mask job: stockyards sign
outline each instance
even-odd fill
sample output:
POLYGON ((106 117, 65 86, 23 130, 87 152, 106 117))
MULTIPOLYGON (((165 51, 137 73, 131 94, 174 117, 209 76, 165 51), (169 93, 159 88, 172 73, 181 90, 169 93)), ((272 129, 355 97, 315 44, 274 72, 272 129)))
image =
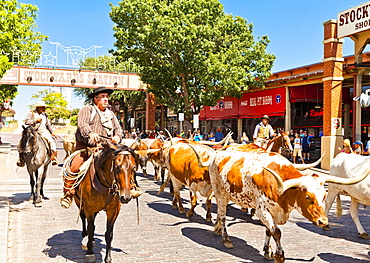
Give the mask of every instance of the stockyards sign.
POLYGON ((370 2, 368 2, 352 8, 344 11, 338 14, 338 38, 342 38, 348 36, 370 29, 370 2))
POLYGON ((8 70, 6 75, 0 80, 0 85, 26 85, 49 86, 67 87, 92 88, 103 86, 119 90, 145 90, 146 86, 141 81, 139 75, 132 73, 123 73, 101 72, 78 70, 58 69, 40 68, 18 67, 13 67, 12 69, 8 70))

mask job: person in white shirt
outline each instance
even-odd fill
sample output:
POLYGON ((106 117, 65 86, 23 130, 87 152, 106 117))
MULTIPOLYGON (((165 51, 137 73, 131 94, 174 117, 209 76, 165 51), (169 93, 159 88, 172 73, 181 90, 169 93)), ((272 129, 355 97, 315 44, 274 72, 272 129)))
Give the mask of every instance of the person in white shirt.
POLYGON ((299 133, 296 133, 293 142, 293 162, 295 165, 296 161, 296 157, 297 155, 301 158, 302 162, 303 164, 304 162, 304 161, 302 157, 302 153, 301 149, 302 145, 301 137, 300 137, 299 133))
POLYGON ((275 134, 272 127, 268 122, 270 121, 270 118, 266 115, 264 115, 260 123, 256 125, 253 135, 253 137, 254 143, 261 147, 262 147, 267 143, 270 138, 275 136, 275 134))
MULTIPOLYGON (((46 109, 46 105, 44 101, 38 101, 35 105, 35 110, 28 113, 25 119, 25 124, 28 125, 33 126, 37 132, 39 134, 45 139, 46 139, 50 146, 51 150, 51 160, 53 166, 58 164, 57 155, 56 142, 54 141, 55 136, 52 129, 51 124, 45 111, 46 109)), ((17 162, 17 166, 22 167, 26 164, 23 158, 23 153, 19 153, 19 159, 17 162)))

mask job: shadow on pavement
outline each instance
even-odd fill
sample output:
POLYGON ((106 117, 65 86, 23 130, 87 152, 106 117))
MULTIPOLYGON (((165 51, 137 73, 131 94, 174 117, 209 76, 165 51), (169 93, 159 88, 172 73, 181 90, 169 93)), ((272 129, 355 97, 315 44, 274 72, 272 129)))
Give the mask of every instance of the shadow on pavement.
POLYGON ((228 249, 223 246, 222 240, 221 236, 216 236, 213 232, 198 228, 189 227, 185 227, 181 229, 183 235, 195 242, 199 244, 207 247, 211 247, 218 250, 229 254, 242 259, 247 260, 252 260, 252 262, 264 262, 264 257, 260 254, 258 250, 253 247, 248 245, 246 241, 236 237, 230 236, 230 239, 233 244, 234 248, 232 249, 228 249))
MULTIPOLYGON (((370 239, 361 239, 357 233, 357 229, 349 213, 350 201, 343 201, 342 199, 343 213, 347 213, 338 218, 334 214, 336 210, 332 207, 328 216, 330 229, 329 231, 324 230, 321 228, 315 226, 311 223, 307 221, 306 222, 298 221, 296 222, 297 226, 318 234, 320 235, 338 239, 341 238, 352 242, 364 244, 370 244, 370 239)), ((366 232, 370 231, 370 217, 369 213, 360 206, 359 211, 359 219, 366 232)))
POLYGON ((0 209, 3 208, 8 207, 8 197, 0 196, 0 209))
POLYGON ((25 202, 28 202, 30 198, 31 194, 30 192, 28 193, 16 193, 9 197, 10 204, 13 205, 18 205, 25 202))
MULTIPOLYGON (((51 258, 56 258, 57 256, 61 256, 67 260, 75 262, 85 262, 85 251, 81 247, 81 231, 75 230, 67 230, 61 233, 53 235, 52 237, 48 239, 46 244, 49 248, 42 250, 43 253, 51 258)), ((100 238, 96 238, 95 234, 96 247, 93 248, 97 262, 102 262, 102 258, 101 251, 105 246, 100 238)))
POLYGON ((370 261, 370 258, 366 260, 357 259, 350 257, 347 256, 330 253, 321 253, 317 255, 319 257, 327 262, 337 262, 356 263, 365 263, 370 261))

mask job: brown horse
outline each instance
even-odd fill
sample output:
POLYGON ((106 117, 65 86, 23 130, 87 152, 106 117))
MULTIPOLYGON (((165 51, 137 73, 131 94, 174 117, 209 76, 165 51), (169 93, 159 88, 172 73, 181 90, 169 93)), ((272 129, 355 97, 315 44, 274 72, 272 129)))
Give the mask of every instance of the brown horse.
POLYGON ((136 170, 135 157, 135 152, 130 148, 124 145, 114 145, 109 142, 103 149, 93 160, 87 173, 80 183, 76 188, 74 197, 76 204, 80 209, 80 216, 82 220, 82 236, 85 240, 88 237, 86 257, 86 262, 95 262, 95 256, 93 251, 94 231, 95 227, 94 223, 95 217, 100 210, 106 210, 107 220, 105 236, 106 244, 106 251, 105 262, 112 262, 111 255, 111 243, 113 236, 113 228, 121 207, 121 203, 126 204, 133 198, 132 191, 135 187, 134 179, 136 170), (86 226, 86 219, 87 221, 87 229, 86 226))
POLYGON ((280 135, 279 135, 272 139, 268 141, 266 148, 267 150, 271 145, 271 152, 276 152, 280 153, 284 156, 286 157, 289 156, 293 149, 291 145, 289 135, 288 133, 280 132, 280 135), (273 146, 272 144, 273 142, 273 146), (281 148, 281 152, 280 151, 281 148))

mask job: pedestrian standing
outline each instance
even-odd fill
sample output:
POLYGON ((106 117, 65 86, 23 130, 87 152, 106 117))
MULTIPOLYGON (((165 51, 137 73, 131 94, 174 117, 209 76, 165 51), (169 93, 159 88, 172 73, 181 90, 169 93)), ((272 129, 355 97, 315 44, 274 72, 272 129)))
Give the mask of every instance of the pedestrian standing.
POLYGON ((365 153, 368 155, 370 155, 370 138, 366 143, 365 149, 365 153))
POLYGON ((354 144, 355 150, 354 148, 353 153, 361 155, 363 154, 363 146, 361 141, 356 141, 354 144))
POLYGON ((345 139, 343 142, 343 146, 342 150, 339 146, 338 148, 339 152, 340 152, 349 153, 347 154, 353 153, 353 151, 351 147, 351 144, 349 139, 345 139))
POLYGON ((195 134, 194 139, 194 141, 199 141, 203 140, 202 134, 201 136, 199 131, 198 130, 195 134))
POLYGON ((241 139, 241 144, 247 144, 249 140, 249 139, 245 132, 243 132, 241 139))
POLYGON ((303 165, 304 163, 304 161, 302 157, 301 147, 302 147, 301 137, 300 137, 299 133, 296 133, 293 142, 294 145, 293 150, 293 162, 295 165, 296 161, 296 156, 298 156, 301 158, 303 165))
POLYGON ((307 130, 304 130, 301 136, 302 140, 302 145, 303 159, 309 161, 310 159, 310 155, 309 148, 311 144, 311 140, 309 135, 308 134, 307 130))
POLYGON ((217 132, 215 134, 215 142, 219 142, 223 140, 222 139, 224 138, 224 135, 221 131, 221 129, 217 129, 217 132))

